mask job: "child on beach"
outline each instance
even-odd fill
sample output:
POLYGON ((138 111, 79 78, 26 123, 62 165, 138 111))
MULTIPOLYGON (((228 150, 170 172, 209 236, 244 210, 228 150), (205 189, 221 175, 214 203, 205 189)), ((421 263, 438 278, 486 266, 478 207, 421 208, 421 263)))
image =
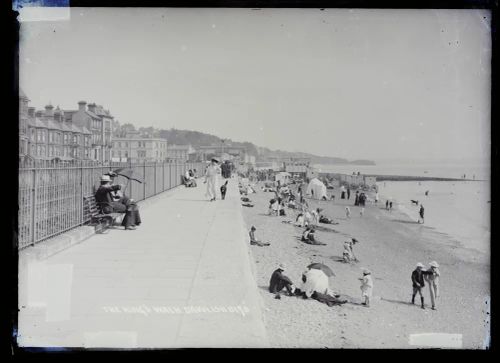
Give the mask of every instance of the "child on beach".
POLYGON ((349 220, 350 216, 350 211, 349 207, 346 206, 345 208, 346 218, 348 218, 349 220))
POLYGON ((270 243, 266 242, 262 242, 256 239, 254 234, 256 229, 256 227, 254 226, 252 226, 250 232, 249 231, 250 243, 252 245, 257 245, 261 247, 270 245, 270 243))
POLYGON ((360 288, 362 293, 362 297, 364 300, 361 304, 369 308, 370 304, 370 300, 372 296, 373 285, 373 281, 371 276, 371 272, 367 269, 363 269, 363 277, 358 279, 362 282, 360 288))
POLYGON ((353 245, 359 241, 355 238, 352 238, 351 241, 345 241, 344 244, 343 258, 343 262, 348 263, 352 261, 358 261, 353 252, 353 245))
POLYGON ((364 208, 363 206, 360 210, 360 216, 362 217, 364 213, 364 208))

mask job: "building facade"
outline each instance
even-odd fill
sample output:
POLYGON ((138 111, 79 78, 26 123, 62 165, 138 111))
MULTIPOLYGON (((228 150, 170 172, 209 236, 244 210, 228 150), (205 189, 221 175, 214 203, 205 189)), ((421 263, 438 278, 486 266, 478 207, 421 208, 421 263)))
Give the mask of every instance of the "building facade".
POLYGON ((167 158, 167 140, 160 138, 148 138, 138 137, 134 135, 126 135, 130 137, 112 139, 112 146, 111 161, 125 161, 134 163, 151 162, 164 162, 167 158))
POLYGON ((113 117, 108 110, 104 110, 102 106, 91 103, 87 105, 87 101, 80 101, 78 104, 78 110, 74 111, 65 111, 69 114, 71 114, 71 119, 74 125, 87 128, 91 133, 91 144, 90 159, 102 162, 106 162, 111 160, 112 136, 112 125, 113 117))
POLYGON ((29 107, 29 98, 20 90, 19 100, 20 104, 19 111, 19 154, 21 158, 28 157, 32 159, 43 160, 52 160, 56 159, 63 160, 88 159, 90 155, 91 133, 87 128, 73 124, 72 120, 67 118, 64 112, 57 107, 56 109, 51 105, 46 105, 44 111, 40 110, 36 111, 34 107, 29 107))
POLYGON ((177 145, 171 144, 173 145, 168 145, 167 150, 167 158, 169 162, 179 162, 194 161, 195 157, 196 150, 190 145, 177 145))

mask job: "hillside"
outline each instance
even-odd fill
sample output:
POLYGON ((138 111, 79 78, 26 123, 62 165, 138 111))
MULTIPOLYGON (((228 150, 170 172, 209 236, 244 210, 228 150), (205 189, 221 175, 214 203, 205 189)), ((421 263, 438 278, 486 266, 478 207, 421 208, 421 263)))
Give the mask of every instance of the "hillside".
POLYGON ((169 144, 183 145, 190 144, 194 147, 199 146, 220 145, 225 144, 244 148, 249 155, 255 156, 257 160, 265 160, 270 157, 281 158, 309 158, 313 164, 344 164, 367 165, 376 165, 372 160, 358 160, 350 161, 343 158, 324 156, 320 156, 302 152, 293 152, 278 150, 273 150, 263 147, 259 147, 250 142, 238 142, 227 139, 222 139, 217 136, 196 131, 173 129, 158 129, 151 127, 135 129, 134 125, 129 123, 121 125, 117 122, 113 123, 113 132, 115 137, 124 137, 127 131, 138 131, 145 137, 158 137, 166 139, 169 144))

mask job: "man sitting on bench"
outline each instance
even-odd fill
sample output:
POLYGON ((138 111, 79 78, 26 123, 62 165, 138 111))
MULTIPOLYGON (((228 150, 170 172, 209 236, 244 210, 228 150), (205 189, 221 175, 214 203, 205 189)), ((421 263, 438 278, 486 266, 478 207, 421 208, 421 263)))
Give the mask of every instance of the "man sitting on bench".
POLYGON ((125 213, 122 223, 126 230, 134 230, 137 226, 141 224, 141 220, 136 202, 124 195, 118 201, 114 200, 112 193, 118 190, 122 189, 122 185, 112 185, 110 175, 103 175, 101 178, 100 186, 96 192, 95 196, 96 202, 103 214, 118 213, 125 213))

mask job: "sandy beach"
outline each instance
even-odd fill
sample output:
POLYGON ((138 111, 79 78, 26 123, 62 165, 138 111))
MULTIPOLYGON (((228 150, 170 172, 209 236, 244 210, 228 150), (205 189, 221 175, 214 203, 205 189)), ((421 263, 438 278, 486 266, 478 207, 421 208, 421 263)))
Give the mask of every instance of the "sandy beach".
POLYGON ((386 211, 383 204, 367 203, 363 217, 359 213, 359 207, 354 207, 354 193, 349 200, 341 200, 339 193, 335 193, 335 201, 318 201, 307 199, 311 208, 322 207, 323 214, 339 223, 335 225, 319 224, 330 231, 317 231, 316 236, 325 246, 309 245, 299 241, 303 229, 282 221, 295 220, 297 211, 288 208, 286 217, 267 216, 268 203, 275 193, 262 192, 258 183, 256 189, 258 193, 248 195, 254 205, 254 208, 242 207, 247 227, 257 226, 256 238, 271 243, 269 247, 250 246, 256 269, 257 281, 264 305, 265 323, 272 347, 349 348, 420 348, 409 343, 411 334, 435 333, 462 334, 462 348, 483 349, 489 333, 490 257, 475 250, 466 248, 448 236, 424 225, 418 224, 396 210, 386 211), (330 307, 315 300, 287 296, 283 293, 280 301, 267 291, 270 276, 280 263, 285 263, 288 267, 285 273, 298 286, 302 273, 311 262, 321 262, 331 267, 337 276, 330 278, 330 287, 350 301, 344 305, 330 307), (418 294, 415 305, 411 304, 412 285, 410 276, 418 261, 427 266, 434 259, 440 264, 440 292, 436 312, 430 309, 429 287, 425 286, 424 291, 426 310, 421 310, 418 294), (372 304, 369 308, 360 305, 361 299, 360 282, 358 278, 362 277, 362 266, 372 270, 374 285, 372 304), (340 262, 344 241, 352 236, 359 240, 353 250, 360 262, 349 264, 340 262), (350 205, 351 219, 345 219, 345 205, 350 205))

